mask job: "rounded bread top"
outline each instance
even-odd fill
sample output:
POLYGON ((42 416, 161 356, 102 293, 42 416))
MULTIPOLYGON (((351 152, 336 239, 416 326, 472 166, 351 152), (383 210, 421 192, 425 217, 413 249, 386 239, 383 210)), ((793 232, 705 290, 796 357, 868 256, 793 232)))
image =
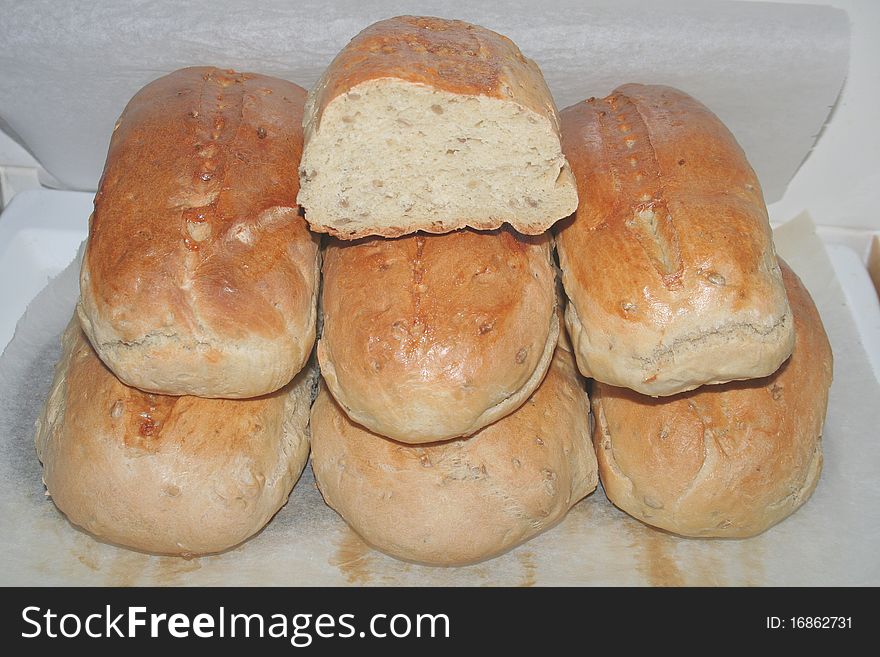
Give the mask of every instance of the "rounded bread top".
POLYGON ((132 345, 157 336, 177 336, 183 343, 219 345, 251 339, 303 342, 301 367, 310 350, 314 329, 317 288, 318 240, 309 232, 296 204, 299 182, 296 173, 303 146, 301 124, 305 90, 292 83, 262 75, 197 67, 182 69, 150 83, 132 98, 115 127, 90 224, 90 237, 83 264, 82 283, 85 309, 96 345, 116 341, 132 345))
POLYGON ((463 230, 441 235, 418 234, 394 239, 370 238, 353 242, 329 241, 324 256, 323 333, 318 346, 318 357, 327 385, 352 418, 378 433, 406 442, 430 442, 472 433, 489 422, 483 414, 500 404, 516 402, 509 412, 525 400, 546 372, 558 334, 554 269, 550 260, 550 236, 526 237, 506 228, 488 232, 463 230))

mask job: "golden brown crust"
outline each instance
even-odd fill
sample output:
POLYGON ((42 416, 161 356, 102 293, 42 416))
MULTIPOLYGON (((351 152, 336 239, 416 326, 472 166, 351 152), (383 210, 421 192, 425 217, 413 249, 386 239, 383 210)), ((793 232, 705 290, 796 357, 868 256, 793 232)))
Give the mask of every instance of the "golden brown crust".
POLYGON ((63 355, 57 367, 53 386, 37 426, 36 448, 44 467, 43 479, 56 505, 74 523, 105 540, 149 552, 190 555, 222 551, 241 542, 262 528, 285 502, 308 457, 307 424, 313 374, 306 370, 286 388, 269 395, 249 400, 206 399, 148 394, 122 384, 100 361, 74 318, 63 337, 63 355))
POLYGON ((580 499, 594 490, 597 484, 595 456, 589 443, 589 401, 570 353, 558 348, 546 377, 536 392, 516 411, 467 439, 429 445, 404 445, 379 436, 352 422, 323 387, 313 407, 311 417, 313 451, 312 467, 324 499, 369 543, 395 557, 437 565, 464 564, 492 557, 551 527, 580 499))
POLYGON ((82 275, 84 327, 101 356, 124 381, 158 392, 212 396, 250 396, 270 392, 287 382, 304 365, 313 344, 317 285, 317 240, 309 232, 295 205, 299 184, 296 172, 302 151, 301 120, 306 91, 292 83, 260 75, 197 67, 179 70, 146 86, 130 101, 116 126, 96 199, 82 275), (246 359, 229 353, 251 343, 253 351, 277 347, 275 370, 248 371, 246 359), (202 377, 203 390, 175 380, 178 373, 195 369, 213 370, 202 377), (139 371, 143 360, 164 362, 151 381, 139 371), (126 358, 132 344, 138 357, 126 358))
POLYGON ((314 97, 306 111, 306 117, 314 116, 318 123, 323 110, 334 98, 365 82, 386 78, 395 78, 457 94, 486 96, 504 99, 516 97, 518 102, 549 119, 558 131, 558 120, 552 97, 536 64, 524 56, 510 39, 491 30, 462 21, 420 16, 399 16, 374 23, 362 31, 338 54, 312 92, 314 97))
POLYGON ((774 374, 765 378, 710 387, 662 399, 646 397, 628 390, 597 383, 592 394, 595 417, 594 439, 603 486, 609 498, 621 508, 642 521, 687 536, 743 537, 758 534, 796 510, 809 496, 817 482, 822 463, 821 434, 832 376, 832 351, 818 313, 806 289, 790 269, 781 263, 795 324, 796 342, 791 358, 774 374))
POLYGON ((583 374, 650 395, 670 395, 708 383, 768 375, 789 355, 793 341, 791 322, 759 182, 734 137, 708 109, 683 92, 664 86, 624 85, 604 100, 591 99, 561 111, 564 149, 579 187, 579 207, 574 217, 558 225, 557 241, 565 288, 572 304, 567 318, 583 374))
POLYGON ((318 346, 318 358, 328 387, 353 419, 378 433, 406 442, 432 442, 469 434, 517 408, 538 385, 549 363, 558 332, 555 314, 555 275, 550 259, 550 236, 524 237, 507 228, 488 233, 465 230, 443 235, 416 235, 390 240, 375 238, 354 242, 329 241, 324 255, 323 334, 318 346))

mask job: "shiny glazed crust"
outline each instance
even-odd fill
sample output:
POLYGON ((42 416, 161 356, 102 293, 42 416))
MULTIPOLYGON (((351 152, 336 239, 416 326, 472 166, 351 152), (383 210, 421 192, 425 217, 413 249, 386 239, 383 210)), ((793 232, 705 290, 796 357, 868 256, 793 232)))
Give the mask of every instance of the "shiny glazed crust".
POLYGON ((550 258, 550 236, 525 237, 507 228, 488 233, 465 230, 441 235, 416 235, 393 239, 371 238, 354 242, 329 241, 324 255, 323 332, 317 350, 322 373, 330 391, 352 419, 377 433, 408 443, 426 443, 467 435, 517 409, 537 387, 548 368, 559 331, 556 307, 555 273, 550 258))
POLYGON ((565 291, 570 300, 566 321, 583 375, 653 396, 671 395, 707 384, 765 376, 775 371, 790 353, 795 336, 759 183, 733 136, 709 110, 683 92, 664 86, 624 85, 604 100, 590 99, 562 111, 563 145, 581 192, 576 216, 560 223, 555 232, 565 291))
POLYGON ((89 241, 81 272, 81 301, 77 310, 86 333, 101 358, 123 382, 151 392, 234 398, 266 394, 286 384, 304 366, 314 343, 319 269, 318 243, 298 213, 296 172, 302 149, 301 120, 305 91, 292 83, 259 75, 199 67, 179 70, 146 86, 129 102, 113 134, 90 225, 89 241))

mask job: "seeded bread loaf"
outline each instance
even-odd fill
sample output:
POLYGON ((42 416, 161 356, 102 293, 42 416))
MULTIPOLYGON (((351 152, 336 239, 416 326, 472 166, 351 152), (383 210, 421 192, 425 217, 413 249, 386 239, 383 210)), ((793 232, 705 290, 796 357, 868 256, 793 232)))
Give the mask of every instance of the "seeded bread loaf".
POLYGON ((664 86, 624 85, 605 99, 590 99, 562 111, 563 146, 575 174, 581 197, 575 216, 557 225, 557 246, 565 291, 570 299, 565 318, 583 375, 652 396, 673 395, 702 385, 771 375, 789 355, 794 341, 792 321, 759 183, 734 137, 708 109, 683 92, 664 86))
POLYGON ((790 359, 770 377, 707 387, 659 400, 624 389, 598 383, 593 388, 594 438, 604 490, 613 503, 638 519, 671 532, 694 537, 745 537, 757 534, 790 515, 807 500, 817 485, 822 465, 821 435, 832 376, 832 353, 822 322, 809 294, 794 273, 781 262, 794 320, 796 342, 790 359))
POLYGON ((288 383, 307 361, 314 343, 319 270, 318 243, 297 211, 297 169, 302 147, 301 118, 306 91, 291 83, 260 75, 198 67, 179 70, 147 85, 129 102, 114 131, 90 226, 89 240, 81 271, 81 298, 78 313, 85 331, 100 357, 124 383, 155 393, 238 398, 267 394, 288 383))
POLYGON ((571 353, 560 344, 540 388, 517 410, 466 439, 428 445, 405 445, 377 435, 352 422, 324 388, 319 394, 311 412, 312 468, 324 499, 371 545, 397 558, 437 565, 457 565, 483 560, 501 553, 555 525, 575 503, 595 489, 597 482, 595 455, 589 442, 589 402, 571 353))
POLYGON ((301 184, 299 199, 311 228, 347 240, 369 235, 397 236, 417 231, 440 233, 468 226, 480 229, 498 228, 504 221, 525 234, 539 234, 576 209, 577 197, 572 176, 560 146, 557 111, 541 72, 510 40, 490 30, 460 21, 424 17, 404 16, 378 22, 362 31, 342 50, 310 93, 305 116, 305 148, 300 170, 301 184))
POLYGON ((425 443, 468 435, 517 409, 537 387, 548 369, 559 331, 556 307, 555 274, 551 260, 549 235, 526 237, 506 228, 489 233, 466 229, 442 235, 419 234, 392 239, 368 238, 353 242, 330 240, 324 254, 322 303, 324 328, 317 350, 322 374, 335 399, 354 421, 379 434, 407 443, 425 443))
POLYGON ((304 369, 287 387, 269 395, 247 400, 205 399, 189 396, 175 397, 146 393, 123 384, 103 365, 74 319, 63 336, 63 351, 49 395, 37 424, 36 449, 43 466, 43 480, 56 506, 75 524, 104 540, 155 554, 192 555, 219 552, 240 543, 259 531, 286 501, 309 456, 308 415, 316 374, 314 367, 304 369))

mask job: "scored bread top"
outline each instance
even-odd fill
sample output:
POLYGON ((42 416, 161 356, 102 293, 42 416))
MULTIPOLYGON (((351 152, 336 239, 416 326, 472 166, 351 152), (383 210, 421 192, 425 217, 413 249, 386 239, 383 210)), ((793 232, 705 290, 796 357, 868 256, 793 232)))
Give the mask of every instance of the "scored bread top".
POLYGON ((608 383, 629 387, 645 394, 673 394, 704 384, 771 374, 789 354, 793 340, 790 315, 759 182, 734 137, 714 114, 689 95, 670 87, 629 84, 621 87, 605 99, 589 99, 562 111, 563 147, 580 189, 577 214, 557 226, 557 242, 566 293, 572 302, 567 319, 583 373, 608 383), (729 358, 714 350, 724 343, 734 349, 729 358))
POLYGON ((431 442, 469 434, 517 408, 539 384, 549 364, 557 337, 555 275, 550 258, 550 236, 526 237, 506 228, 487 233, 465 230, 439 235, 416 235, 393 239, 370 238, 352 242, 329 241, 324 257, 323 332, 318 345, 318 358, 329 389, 354 420, 376 432, 404 442, 431 442))
POLYGON ((101 356, 124 381, 160 392, 213 396, 262 394, 285 384, 305 362, 314 340, 318 246, 299 213, 296 198, 300 186, 296 172, 302 151, 301 119, 306 91, 292 83, 265 76, 197 66, 177 71, 148 84, 130 101, 115 127, 90 224, 90 239, 83 263, 81 316, 86 330, 101 356), (242 380, 242 390, 219 390, 162 389, 161 375, 151 382, 135 379, 138 359, 127 365, 125 345, 148 347, 154 343, 194 354, 196 349, 219 370, 224 368, 224 350, 249 346, 256 352, 281 345, 283 367, 267 381, 247 381, 260 375, 241 367, 232 375, 242 380), (120 347, 125 353, 108 354, 120 347))
POLYGON ((525 57, 510 39, 489 29, 458 20, 416 16, 399 16, 374 23, 362 31, 338 54, 310 94, 305 112, 307 136, 312 121, 319 122, 322 111, 333 99, 362 83, 383 78, 395 78, 458 94, 481 95, 505 99, 512 99, 547 118, 558 132, 558 119, 555 104, 541 72, 536 63, 525 57))

